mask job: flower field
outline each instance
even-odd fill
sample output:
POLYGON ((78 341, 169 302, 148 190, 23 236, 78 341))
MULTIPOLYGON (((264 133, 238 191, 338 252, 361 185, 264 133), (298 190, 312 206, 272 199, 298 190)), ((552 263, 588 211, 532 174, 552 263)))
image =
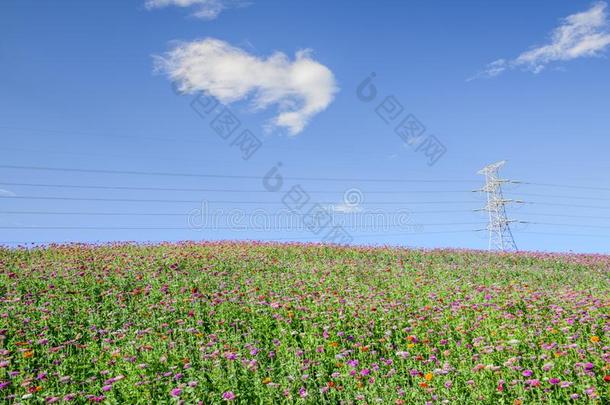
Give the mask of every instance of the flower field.
POLYGON ((354 248, 296 244, 220 243, 145 245, 59 245, 34 249, 0 249, 0 403, 204 403, 364 403, 403 404, 445 403, 458 404, 607 403, 610 396, 610 257, 593 255, 507 254, 448 250, 428 251, 385 248, 354 248))

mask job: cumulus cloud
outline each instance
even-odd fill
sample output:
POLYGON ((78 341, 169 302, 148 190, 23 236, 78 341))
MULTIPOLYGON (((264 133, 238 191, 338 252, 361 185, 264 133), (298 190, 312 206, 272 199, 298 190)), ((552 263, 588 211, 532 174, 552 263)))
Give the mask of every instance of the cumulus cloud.
POLYGON ((537 73, 541 72, 549 64, 553 62, 567 61, 579 58, 600 56, 610 43, 610 33, 607 29, 609 25, 606 10, 607 2, 596 2, 589 10, 571 15, 562 20, 561 25, 553 30, 548 44, 536 47, 520 54, 517 58, 511 60, 499 59, 487 65, 485 69, 473 78, 497 76, 507 70, 518 68, 537 73))
POLYGON ((248 6, 248 2, 237 0, 147 0, 145 4, 148 9, 158 8, 162 8, 170 6, 175 6, 184 8, 191 7, 195 9, 193 16, 205 20, 211 20, 215 19, 224 11, 231 8, 248 6))
POLYGON ((163 56, 156 57, 156 69, 164 73, 176 84, 179 91, 186 93, 204 92, 215 97, 220 101, 226 104, 249 99, 256 109, 265 109, 275 105, 279 113, 270 122, 273 126, 286 128, 293 135, 300 133, 314 115, 326 109, 332 101, 337 88, 333 73, 325 66, 314 60, 309 50, 301 50, 297 52, 293 61, 282 52, 277 52, 266 58, 258 57, 218 39, 208 38, 198 41, 179 44, 163 56))

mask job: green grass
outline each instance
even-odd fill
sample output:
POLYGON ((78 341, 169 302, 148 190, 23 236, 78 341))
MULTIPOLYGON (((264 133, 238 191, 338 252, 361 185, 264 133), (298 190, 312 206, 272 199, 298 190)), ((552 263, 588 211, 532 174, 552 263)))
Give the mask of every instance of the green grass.
POLYGON ((159 403, 222 403, 226 401, 241 403, 423 403, 430 402, 463 404, 602 403, 610 397, 609 298, 609 256, 527 254, 493 255, 482 252, 442 250, 426 251, 379 248, 349 248, 306 245, 211 243, 149 246, 121 245, 96 246, 76 245, 23 250, 0 249, 0 399, 9 402, 40 403, 50 402, 159 403))

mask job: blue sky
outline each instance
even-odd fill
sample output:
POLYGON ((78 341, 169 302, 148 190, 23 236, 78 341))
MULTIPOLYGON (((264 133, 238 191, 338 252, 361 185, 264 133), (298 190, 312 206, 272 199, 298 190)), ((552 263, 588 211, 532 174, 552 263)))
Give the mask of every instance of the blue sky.
POLYGON ((486 222, 485 214, 472 211, 485 205, 483 196, 469 191, 482 187, 483 178, 475 173, 486 164, 507 159, 502 176, 531 183, 505 186, 506 197, 528 202, 508 209, 510 218, 531 223, 514 225, 513 231, 518 247, 527 250, 608 252, 610 236, 609 122, 610 64, 607 58, 607 19, 603 4, 586 1, 356 1, 253 1, 249 3, 197 1, 188 8, 142 0, 101 2, 8 0, 0 3, 0 154, 0 242, 225 239, 263 239, 319 241, 326 235, 271 222, 273 230, 228 229, 231 223, 217 223, 218 229, 191 229, 203 204, 213 214, 244 227, 257 227, 264 215, 277 216, 287 191, 297 184, 310 195, 306 210, 317 202, 334 215, 337 224, 346 220, 344 193, 349 190, 363 201, 347 208, 354 227, 345 227, 355 244, 390 244, 427 247, 487 248, 486 222), (223 139, 211 128, 212 115, 202 119, 189 105, 202 89, 222 100, 242 125, 228 141, 223 139), (410 113, 447 149, 432 167, 422 150, 406 144, 393 130, 410 113), (263 143, 250 159, 244 160, 234 138, 246 128, 263 143), (390 95, 404 107, 397 119, 387 125, 374 110, 390 95), (279 161, 285 185, 277 192, 266 191, 261 179, 279 161), (367 103, 357 98, 357 87, 373 71, 377 98, 367 103), (359 226, 358 218, 371 211, 383 212, 385 223, 359 226), (174 74, 185 94, 174 94, 167 74, 174 74), (277 124, 283 113, 294 113, 289 124, 277 124), (596 9, 602 11, 569 20, 568 16, 596 9))

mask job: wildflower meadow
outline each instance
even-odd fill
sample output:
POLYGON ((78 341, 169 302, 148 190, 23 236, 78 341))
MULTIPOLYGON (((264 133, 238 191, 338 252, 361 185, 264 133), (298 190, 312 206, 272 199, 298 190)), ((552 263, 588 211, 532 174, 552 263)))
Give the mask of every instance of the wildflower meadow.
POLYGON ((608 403, 610 396, 609 292, 610 256, 529 253, 495 254, 475 251, 348 247, 316 245, 219 242, 148 245, 56 245, 26 249, 0 249, 0 403, 160 403, 217 404, 230 403, 459 404, 608 403))

